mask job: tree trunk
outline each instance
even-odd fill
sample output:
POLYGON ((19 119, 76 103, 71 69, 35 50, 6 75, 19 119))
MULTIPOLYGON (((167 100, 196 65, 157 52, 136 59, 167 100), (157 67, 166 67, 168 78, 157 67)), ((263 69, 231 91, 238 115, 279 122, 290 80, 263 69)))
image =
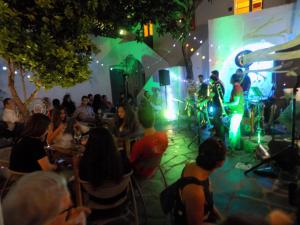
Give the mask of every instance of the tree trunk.
POLYGON ((10 58, 8 61, 8 86, 11 93, 12 97, 14 100, 18 108, 24 119, 25 119, 29 116, 29 112, 25 103, 22 102, 19 96, 15 87, 15 67, 13 62, 10 58))
POLYGON ((24 99, 27 99, 27 92, 25 82, 25 76, 24 78, 25 74, 24 70, 21 66, 20 69, 20 74, 22 86, 23 95, 24 99))
POLYGON ((186 49, 187 49, 185 45, 186 45, 185 41, 182 41, 182 52, 183 56, 186 69, 186 74, 187 72, 186 78, 189 79, 193 79, 193 73, 192 62, 186 49))

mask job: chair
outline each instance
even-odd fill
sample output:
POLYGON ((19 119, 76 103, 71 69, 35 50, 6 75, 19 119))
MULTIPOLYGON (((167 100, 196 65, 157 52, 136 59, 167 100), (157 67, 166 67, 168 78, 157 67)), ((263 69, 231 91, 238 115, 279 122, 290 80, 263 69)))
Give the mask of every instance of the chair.
POLYGON ((8 172, 8 177, 7 177, 1 190, 0 197, 1 201, 3 199, 8 192, 11 186, 20 178, 24 175, 28 173, 19 172, 11 170, 7 168, 8 172))
POLYGON ((96 211, 101 211, 117 209, 122 209, 121 213, 115 216, 108 218, 100 218, 92 219, 92 224, 98 225, 102 225, 106 224, 123 219, 127 219, 130 215, 134 217, 134 224, 137 225, 139 224, 137 205, 134 193, 132 184, 131 179, 132 172, 131 172, 123 176, 122 180, 117 184, 113 182, 108 182, 96 188, 92 186, 89 182, 85 181, 79 179, 80 184, 81 200, 82 202, 80 204, 88 207, 96 211), (118 198, 115 197, 118 196, 118 198), (113 199, 116 198, 116 200, 113 199))

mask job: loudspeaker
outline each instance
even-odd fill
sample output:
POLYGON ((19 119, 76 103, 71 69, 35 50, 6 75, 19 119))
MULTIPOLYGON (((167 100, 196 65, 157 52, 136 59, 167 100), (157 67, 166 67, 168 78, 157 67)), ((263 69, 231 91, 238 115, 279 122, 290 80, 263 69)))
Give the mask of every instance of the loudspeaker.
POLYGON ((159 70, 159 80, 160 86, 163 86, 170 85, 170 75, 168 70, 159 70))

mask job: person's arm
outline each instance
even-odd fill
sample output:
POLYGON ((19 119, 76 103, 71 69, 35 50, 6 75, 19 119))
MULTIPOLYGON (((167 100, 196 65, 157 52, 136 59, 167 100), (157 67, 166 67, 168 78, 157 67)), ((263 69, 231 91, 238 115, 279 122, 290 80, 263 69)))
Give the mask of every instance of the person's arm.
POLYGON ((135 142, 132 148, 132 151, 130 153, 130 163, 133 164, 136 162, 140 154, 140 142, 136 142, 136 144, 135 142))
POLYGON ((65 128, 66 128, 65 124, 61 123, 58 127, 58 128, 54 130, 53 124, 51 123, 49 128, 47 138, 47 142, 48 144, 52 144, 54 139, 63 132, 64 132, 65 128))
POLYGON ((182 195, 183 203, 185 206, 186 215, 187 219, 189 225, 202 225, 203 223, 204 216, 204 212, 205 196, 202 187, 199 187, 199 185, 190 184, 183 189, 182 195))
POLYGON ((44 156, 44 157, 38 160, 38 164, 39 164, 43 171, 52 171, 57 169, 57 165, 53 164, 50 163, 49 160, 48 156, 44 156))
POLYGON ((224 103, 224 106, 230 107, 237 106, 239 104, 241 97, 239 96, 234 96, 233 99, 233 101, 226 103, 224 103))

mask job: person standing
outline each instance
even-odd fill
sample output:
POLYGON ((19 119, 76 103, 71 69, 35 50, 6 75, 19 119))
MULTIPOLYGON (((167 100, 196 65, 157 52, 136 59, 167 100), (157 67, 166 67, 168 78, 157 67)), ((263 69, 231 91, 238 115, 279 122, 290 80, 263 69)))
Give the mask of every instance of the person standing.
POLYGON ((242 85, 241 87, 240 82, 240 76, 236 74, 233 74, 231 78, 231 83, 233 87, 231 94, 230 100, 229 102, 224 104, 224 106, 229 108, 230 113, 230 117, 229 138, 229 149, 233 151, 234 150, 239 150, 241 146, 240 145, 240 136, 241 138, 240 129, 240 125, 244 112, 244 104, 245 104, 242 85))
POLYGON ((224 110, 223 105, 223 101, 225 90, 224 86, 222 82, 219 78, 219 71, 215 70, 211 72, 210 81, 210 91, 213 96, 212 100, 209 106, 212 110, 210 110, 213 116, 212 123, 214 127, 215 132, 215 136, 219 138, 224 141, 225 141, 225 127, 223 123, 222 119, 225 113, 224 110))
POLYGON ((17 126, 15 125, 22 123, 23 121, 22 117, 18 114, 17 108, 15 103, 13 99, 9 98, 5 98, 3 101, 4 109, 2 118, 5 123, 7 124, 8 130, 12 131, 15 133, 17 129, 17 126))
POLYGON ((86 96, 82 96, 81 100, 81 104, 76 110, 73 115, 73 118, 83 122, 94 122, 95 120, 95 114, 92 107, 88 105, 89 101, 89 98, 86 96))
POLYGON ((205 82, 204 84, 203 78, 204 78, 202 74, 201 74, 199 75, 198 76, 199 84, 197 94, 198 100, 197 98, 198 108, 197 106, 198 114, 198 120, 200 124, 200 127, 204 127, 208 124, 210 128, 210 122, 208 114, 207 105, 209 99, 208 86, 205 82))

